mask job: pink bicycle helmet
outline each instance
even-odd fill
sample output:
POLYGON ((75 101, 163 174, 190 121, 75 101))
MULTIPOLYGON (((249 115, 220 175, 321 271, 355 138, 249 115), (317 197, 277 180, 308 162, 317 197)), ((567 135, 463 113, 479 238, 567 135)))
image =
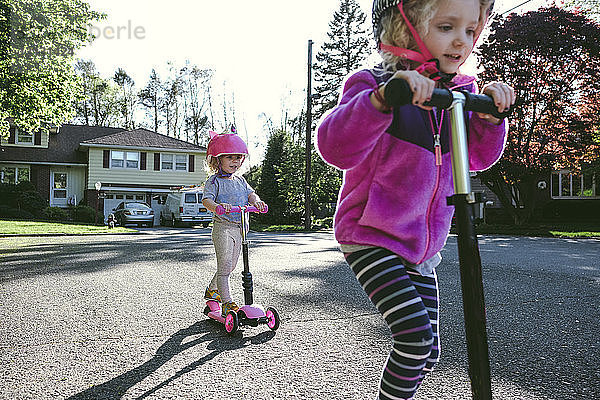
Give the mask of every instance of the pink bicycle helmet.
POLYGON ((246 143, 237 135, 234 125, 232 126, 230 132, 219 134, 213 131, 209 131, 210 139, 207 149, 207 160, 213 157, 217 158, 222 155, 235 154, 241 154, 245 156, 249 155, 246 143))

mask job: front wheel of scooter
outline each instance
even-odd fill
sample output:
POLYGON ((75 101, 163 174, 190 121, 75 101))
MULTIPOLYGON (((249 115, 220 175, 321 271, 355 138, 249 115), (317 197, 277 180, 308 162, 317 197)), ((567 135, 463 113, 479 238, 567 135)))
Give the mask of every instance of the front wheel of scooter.
POLYGON ((268 320, 267 322, 267 326, 273 331, 277 330, 279 328, 280 324, 280 318, 278 313, 276 309, 272 307, 268 307, 266 311, 266 316, 268 320))
POLYGON ((224 323, 226 332, 230 335, 234 335, 237 331, 239 326, 239 320, 237 314, 233 311, 231 311, 226 315, 224 323))

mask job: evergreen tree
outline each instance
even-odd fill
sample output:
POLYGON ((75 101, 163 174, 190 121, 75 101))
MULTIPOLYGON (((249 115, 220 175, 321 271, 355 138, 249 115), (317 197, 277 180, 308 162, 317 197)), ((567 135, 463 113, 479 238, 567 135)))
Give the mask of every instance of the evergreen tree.
POLYGON ((283 184, 286 176, 282 174, 282 162, 288 159, 287 149, 289 148, 289 137, 285 131, 277 130, 272 134, 268 140, 264 159, 262 164, 258 187, 255 188, 261 199, 267 203, 269 207, 269 213, 264 215, 264 220, 274 224, 283 224, 288 222, 287 215, 288 215, 287 204, 287 193, 283 184))
MULTIPOLYGON (((312 120, 314 125, 324 113, 336 106, 343 80, 348 74, 360 68, 365 61, 370 52, 369 45, 369 37, 365 23, 366 16, 355 0, 340 0, 339 9, 334 13, 333 18, 329 23, 328 40, 317 54, 317 62, 314 67, 316 83, 315 87, 316 99, 313 110, 312 120)), ((324 162, 312 148, 311 150, 311 215, 325 204, 335 203, 341 183, 341 173, 324 162)), ((306 123, 301 116, 300 121, 306 123)), ((302 164, 302 170, 306 169, 302 164)))
POLYGON ((338 10, 334 12, 333 18, 329 24, 328 39, 316 56, 317 62, 314 67, 316 84, 315 91, 318 96, 315 106, 313 119, 315 123, 325 112, 334 107, 337 103, 341 85, 343 80, 350 72, 359 68, 369 54, 369 41, 365 24, 366 16, 355 0, 341 0, 338 10))

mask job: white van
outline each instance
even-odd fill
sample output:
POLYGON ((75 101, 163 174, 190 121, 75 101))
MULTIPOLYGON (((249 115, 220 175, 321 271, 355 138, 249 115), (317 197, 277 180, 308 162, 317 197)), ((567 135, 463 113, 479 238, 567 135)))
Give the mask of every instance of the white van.
POLYGON ((202 202, 203 187, 181 187, 173 190, 168 194, 163 208, 160 214, 160 225, 166 225, 177 226, 185 224, 187 225, 200 224, 204 227, 208 226, 212 219, 212 213, 205 208, 202 202))

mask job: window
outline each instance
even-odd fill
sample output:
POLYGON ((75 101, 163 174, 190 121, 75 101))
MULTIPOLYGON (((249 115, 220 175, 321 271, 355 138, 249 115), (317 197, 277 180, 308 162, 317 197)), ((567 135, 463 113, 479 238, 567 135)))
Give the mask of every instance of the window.
POLYGON ((184 202, 187 203, 195 203, 197 202, 197 198, 195 193, 186 193, 184 198, 185 198, 184 202))
POLYGON ((2 167, 0 170, 0 181, 3 183, 19 184, 18 183, 26 181, 30 181, 30 169, 27 167, 2 167))
POLYGON ((67 199, 67 174, 60 172, 53 172, 53 198, 58 199, 67 199))
POLYGON ((111 151, 111 168, 120 168, 139 169, 139 152, 111 151))
POLYGON ((126 168, 129 168, 138 169, 139 165, 139 153, 135 152, 126 152, 126 168))
POLYGON ((591 174, 572 173, 567 170, 553 172, 551 178, 551 197, 556 199, 565 198, 587 198, 600 197, 600 191, 596 182, 595 176, 591 174))
POLYGON ((111 167, 114 168, 123 168, 124 162, 124 152, 120 151, 112 151, 111 154, 111 167))
POLYGON ((175 154, 161 154, 161 170, 165 170, 186 171, 188 170, 188 159, 187 155, 175 154))
POLYGON ((161 154, 161 169, 164 170, 173 170, 173 155, 171 154, 161 154))
POLYGON ((135 200, 139 201, 143 201, 145 200, 145 196, 143 195, 135 195, 135 200))
POLYGON ((185 155, 176 155, 176 170, 181 171, 187 171, 187 156, 185 155))
POLYGON ((17 143, 26 144, 32 144, 33 142, 33 134, 22 131, 18 129, 16 129, 16 141, 17 143))

